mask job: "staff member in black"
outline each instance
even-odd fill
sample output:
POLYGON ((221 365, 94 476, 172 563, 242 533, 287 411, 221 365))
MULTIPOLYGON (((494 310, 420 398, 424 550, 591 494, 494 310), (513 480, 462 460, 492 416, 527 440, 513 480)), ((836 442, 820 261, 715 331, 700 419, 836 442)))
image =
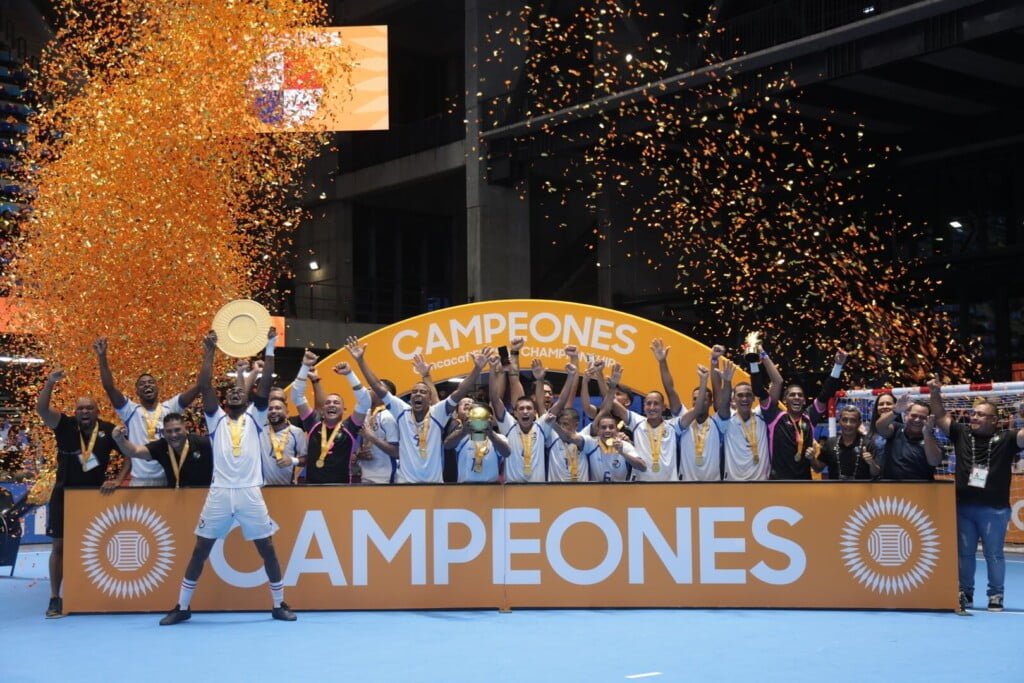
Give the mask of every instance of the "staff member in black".
POLYGON ((176 413, 169 413, 164 418, 163 437, 157 440, 148 442, 143 446, 130 442, 124 429, 120 427, 114 429, 113 436, 119 449, 129 457, 158 462, 163 467, 169 487, 210 487, 214 465, 210 437, 187 433, 183 415, 176 413))
POLYGON ((57 470, 55 483, 48 507, 47 535, 53 539, 49 565, 51 595, 46 613, 47 618, 63 617, 60 593, 63 574, 64 491, 66 487, 101 488, 106 478, 106 472, 112 453, 117 449, 112 433, 115 425, 98 419, 98 408, 95 399, 88 397, 78 397, 73 418, 53 409, 50 404, 54 386, 66 376, 59 366, 49 374, 37 399, 36 410, 46 426, 54 431, 57 449, 56 458, 57 470))
POLYGON ((840 432, 838 436, 830 438, 826 441, 819 459, 827 468, 827 479, 832 480, 872 480, 880 474, 881 468, 875 454, 871 438, 860 432, 862 417, 860 410, 854 406, 847 406, 840 412, 839 419, 840 432))

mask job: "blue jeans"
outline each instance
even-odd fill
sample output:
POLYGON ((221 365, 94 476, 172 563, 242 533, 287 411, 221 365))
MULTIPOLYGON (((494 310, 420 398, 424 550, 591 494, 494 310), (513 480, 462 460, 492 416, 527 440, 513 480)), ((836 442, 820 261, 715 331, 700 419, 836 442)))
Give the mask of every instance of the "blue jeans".
POLYGON ((1011 511, 1010 507, 999 509, 982 504, 966 503, 957 503, 959 590, 973 596, 976 562, 976 550, 979 539, 981 540, 987 569, 988 587, 987 596, 1004 594, 1005 571, 1004 542, 1011 511))

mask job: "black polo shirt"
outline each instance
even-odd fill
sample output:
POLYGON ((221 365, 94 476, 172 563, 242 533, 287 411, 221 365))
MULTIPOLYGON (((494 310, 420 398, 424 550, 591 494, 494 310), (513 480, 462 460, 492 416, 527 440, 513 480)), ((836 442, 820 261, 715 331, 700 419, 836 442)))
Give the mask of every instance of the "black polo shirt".
POLYGON ((85 472, 80 458, 83 444, 88 445, 92 435, 92 429, 87 434, 81 431, 77 419, 62 414, 57 426, 53 429, 57 448, 57 468, 55 488, 69 487, 100 487, 106 479, 106 471, 113 453, 119 452, 112 436, 113 424, 100 420, 96 422, 99 431, 92 452, 97 461, 97 465, 85 472))
POLYGON ((950 426, 950 436, 956 456, 956 469, 955 476, 957 501, 963 503, 975 503, 1002 509, 1010 506, 1010 487, 1012 476, 1012 465, 1017 456, 1016 432, 1012 430, 1000 430, 989 436, 972 435, 969 425, 954 422, 950 426), (984 489, 973 487, 968 484, 971 471, 975 465, 989 469, 984 489))
POLYGON ((882 472, 882 479, 899 480, 934 480, 935 467, 928 463, 924 448, 924 439, 923 434, 919 439, 909 438, 905 432, 905 425, 893 423, 894 433, 886 442, 882 472))
POLYGON ((871 452, 873 457, 877 457, 872 445, 870 437, 865 436, 858 433, 852 445, 844 445, 840 436, 827 439, 821 451, 820 460, 827 466, 827 473, 826 478, 830 480, 870 480, 872 477, 869 464, 862 457, 863 451, 867 450, 871 452))
MULTIPOLYGON (((209 436, 201 436, 194 434, 188 434, 186 438, 189 445, 189 451, 184 461, 180 466, 180 480, 177 484, 182 487, 207 487, 211 485, 213 470, 213 458, 211 442, 209 436)), ((144 445, 152 458, 162 466, 165 472, 167 481, 170 486, 175 486, 174 468, 171 461, 172 450, 165 437, 144 445)), ((180 461, 180 452, 172 455, 176 460, 180 461)))
MULTIPOLYGON (((310 484, 323 484, 350 483, 350 463, 357 446, 357 437, 361 428, 352 421, 351 416, 343 421, 334 436, 333 442, 329 444, 323 467, 316 467, 321 454, 321 422, 316 412, 311 412, 304 421, 304 427, 307 431, 308 443, 305 471, 305 483, 310 484)), ((334 429, 328 427, 326 431, 329 438, 334 429)))

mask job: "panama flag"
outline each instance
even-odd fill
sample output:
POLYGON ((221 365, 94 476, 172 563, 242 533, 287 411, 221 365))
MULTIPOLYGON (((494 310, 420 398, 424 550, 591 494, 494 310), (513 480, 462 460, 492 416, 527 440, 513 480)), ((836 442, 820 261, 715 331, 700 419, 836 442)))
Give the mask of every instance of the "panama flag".
POLYGON ((388 128, 387 32, 385 26, 306 29, 292 36, 277 40, 262 62, 253 69, 251 80, 252 110, 260 130, 268 132, 383 130, 388 128))

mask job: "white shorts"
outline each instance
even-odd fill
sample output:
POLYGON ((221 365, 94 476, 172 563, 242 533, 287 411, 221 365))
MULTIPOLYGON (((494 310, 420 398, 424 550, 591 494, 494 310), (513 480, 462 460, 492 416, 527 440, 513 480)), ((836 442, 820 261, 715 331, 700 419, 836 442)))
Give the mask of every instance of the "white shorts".
POLYGON ((246 540, 256 540, 269 537, 278 530, 278 526, 270 517, 259 486, 246 488, 210 488, 195 532, 199 536, 211 539, 224 538, 232 528, 233 522, 237 521, 246 540))

